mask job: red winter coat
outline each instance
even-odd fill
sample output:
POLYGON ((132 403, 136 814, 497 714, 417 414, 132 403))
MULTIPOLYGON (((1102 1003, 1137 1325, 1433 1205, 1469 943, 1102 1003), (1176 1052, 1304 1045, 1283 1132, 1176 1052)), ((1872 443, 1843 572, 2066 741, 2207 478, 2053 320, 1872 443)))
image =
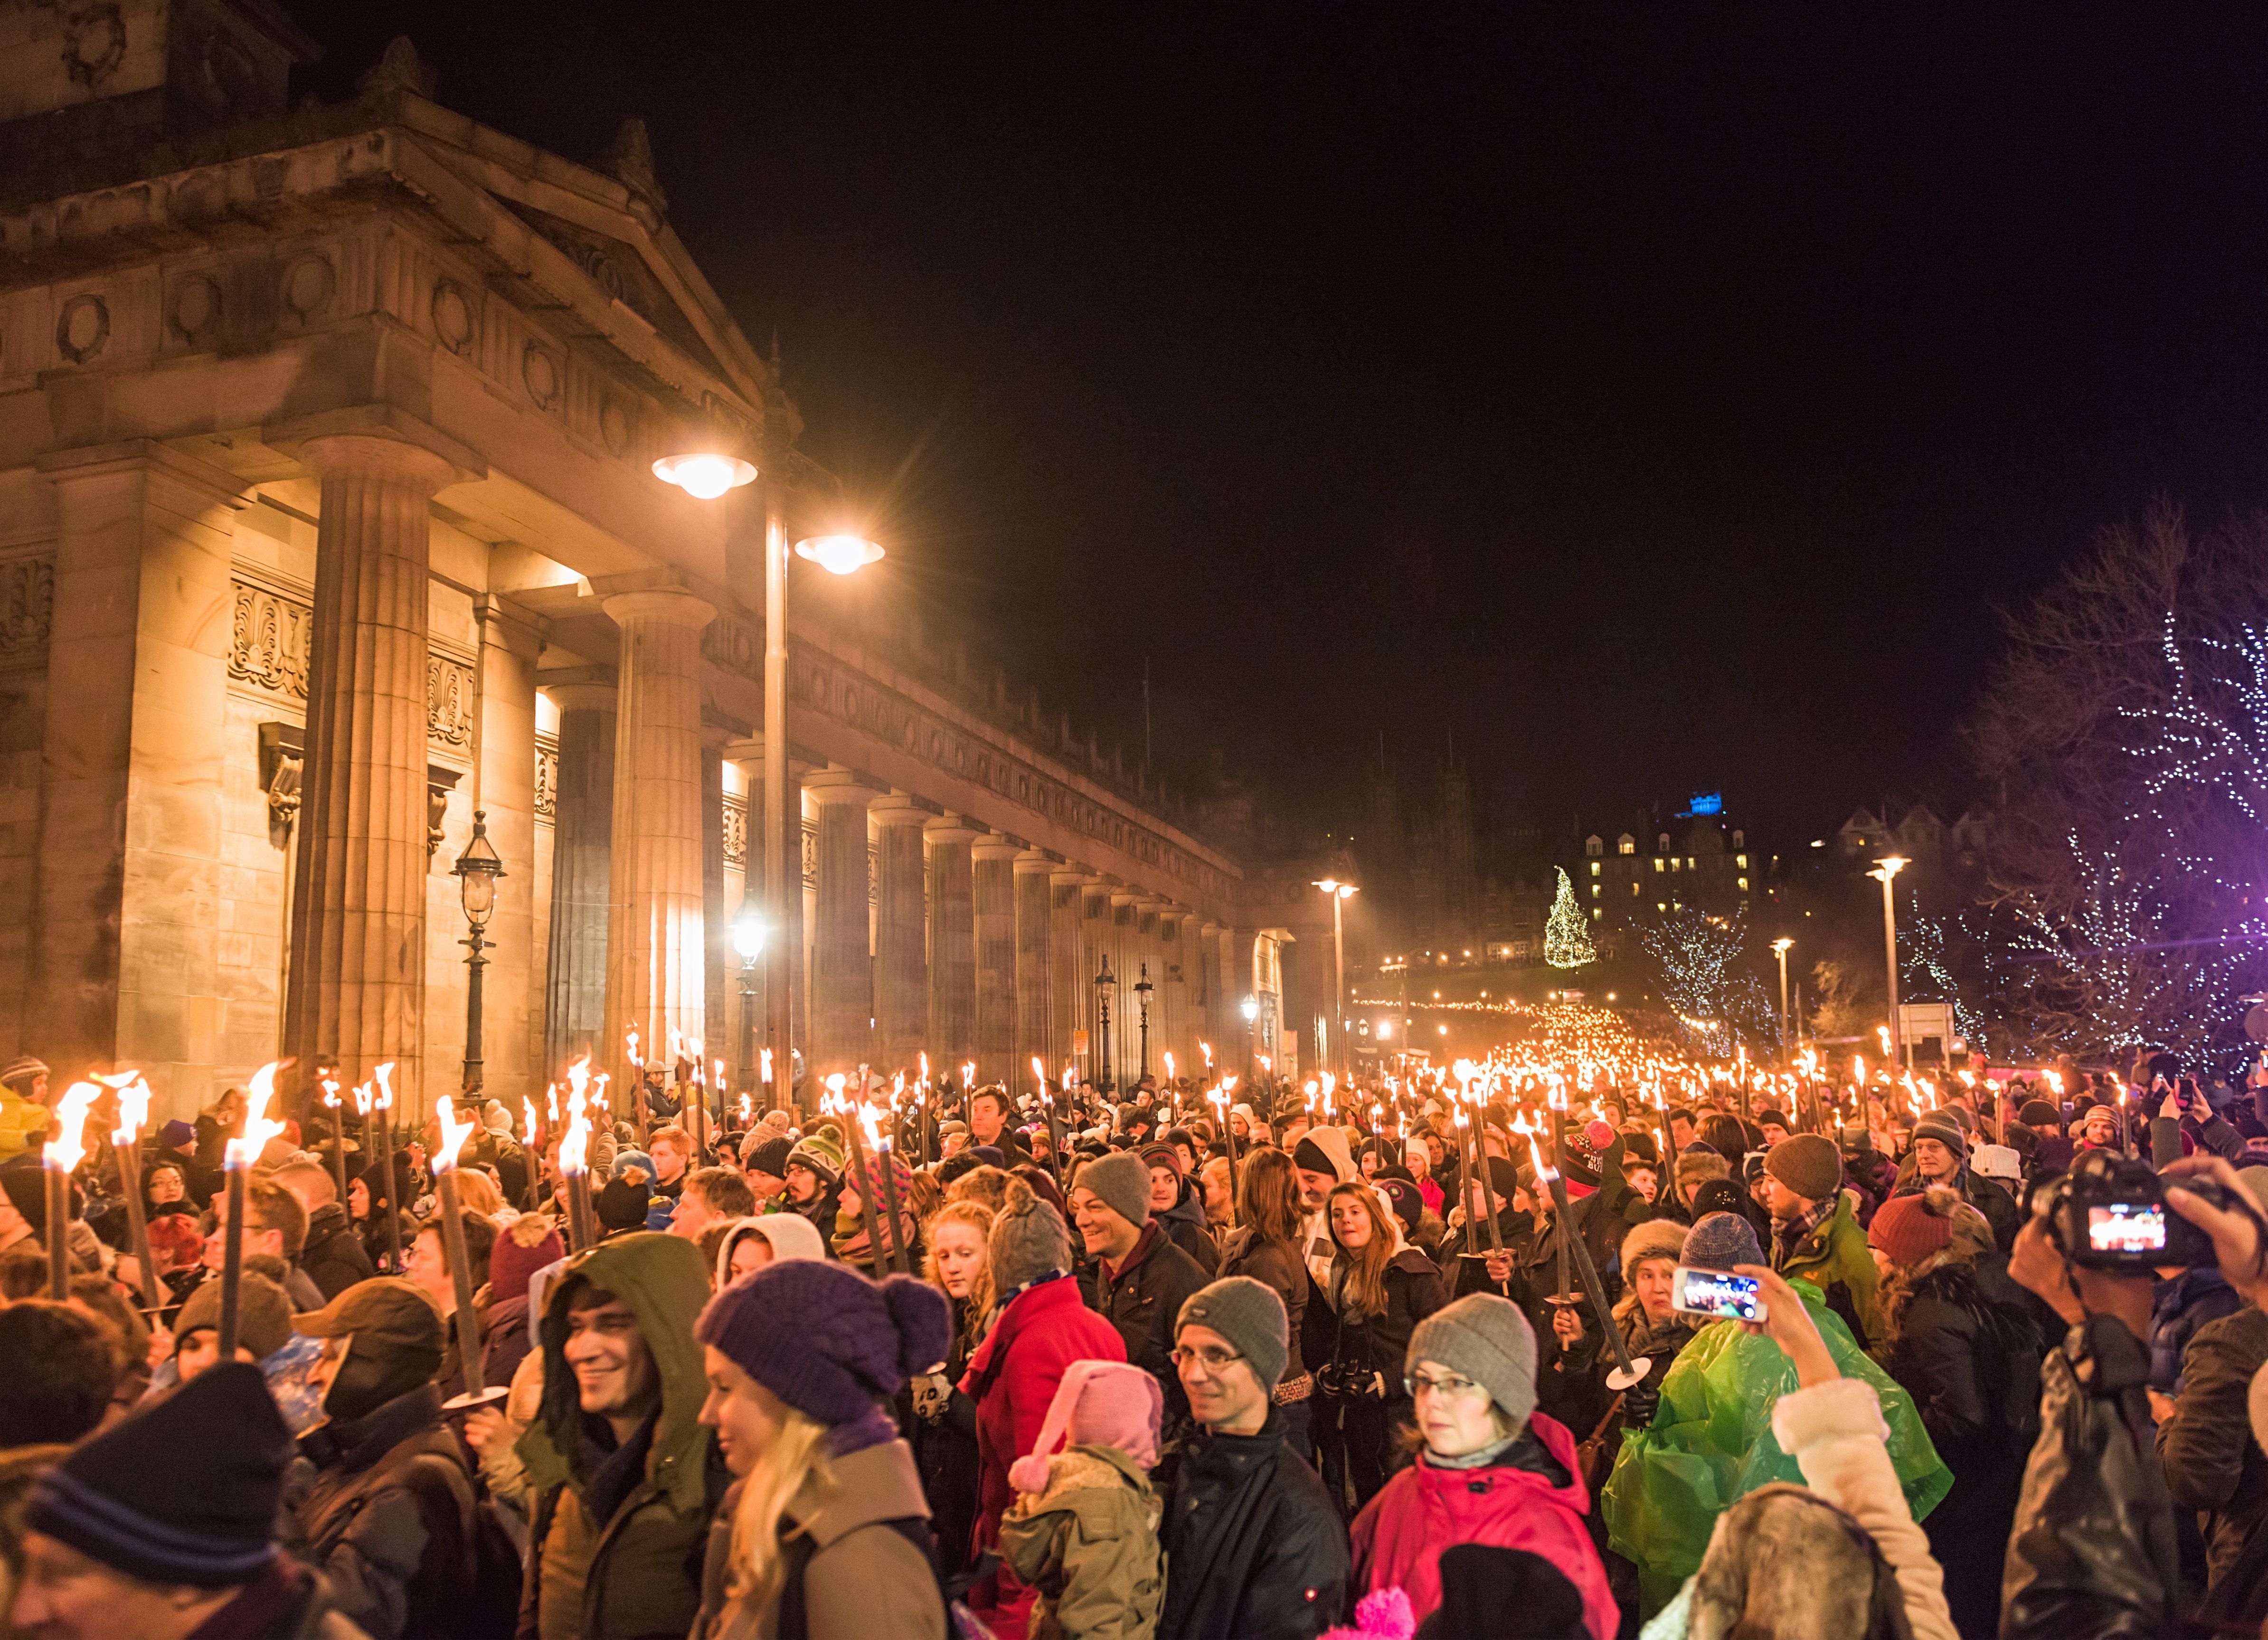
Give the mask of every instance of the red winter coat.
POLYGON ((1551 1563, 1573 1582, 1584 1601, 1586 1622, 1594 1640, 1615 1640, 1621 1616, 1585 1520, 1591 1501, 1577 1467, 1575 1439, 1563 1424, 1539 1412, 1531 1416, 1529 1428, 1571 1477, 1565 1486, 1555 1486, 1545 1475, 1499 1465, 1461 1472, 1434 1468, 1422 1452, 1412 1465, 1395 1475, 1357 1517, 1351 1530, 1355 1590, 1364 1594, 1394 1585, 1405 1590, 1414 1617, 1421 1623, 1441 1602, 1438 1558, 1447 1547, 1469 1542, 1528 1550, 1551 1563))
POLYGON ((1108 1320, 1085 1306, 1076 1280, 1064 1278, 1042 1282, 1020 1293, 998 1316, 974 1355, 960 1387, 976 1402, 979 1459, 978 1513, 973 1546, 980 1549, 996 1548, 998 1524, 1015 1494, 1007 1476, 1008 1466, 1035 1448, 1050 1404, 1066 1369, 1077 1360, 1127 1361, 1122 1335, 1108 1320))

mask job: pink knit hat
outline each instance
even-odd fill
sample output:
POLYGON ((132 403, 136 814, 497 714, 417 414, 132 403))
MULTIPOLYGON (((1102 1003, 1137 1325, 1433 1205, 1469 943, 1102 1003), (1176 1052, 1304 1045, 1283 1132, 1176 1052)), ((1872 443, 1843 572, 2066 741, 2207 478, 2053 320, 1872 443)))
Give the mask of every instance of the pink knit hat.
POLYGON ((1032 1452, 1010 1466, 1009 1480, 1020 1492, 1036 1493, 1045 1490, 1049 1476, 1049 1460, 1060 1445, 1094 1445, 1117 1448, 1146 1472, 1157 1463, 1156 1442, 1162 1409, 1162 1392, 1157 1379, 1146 1371, 1121 1361, 1083 1360, 1072 1363, 1064 1373, 1032 1452))

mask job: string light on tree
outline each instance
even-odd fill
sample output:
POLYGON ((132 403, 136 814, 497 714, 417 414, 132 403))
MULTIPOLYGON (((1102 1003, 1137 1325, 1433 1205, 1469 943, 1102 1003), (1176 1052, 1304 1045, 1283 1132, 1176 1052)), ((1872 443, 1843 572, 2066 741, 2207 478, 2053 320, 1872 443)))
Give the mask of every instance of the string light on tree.
POLYGON ((1544 953, 1547 963, 1559 968, 1578 968, 1596 961, 1598 954, 1590 939, 1584 914, 1577 903, 1572 883, 1564 867, 1557 869, 1557 893, 1544 930, 1544 953))

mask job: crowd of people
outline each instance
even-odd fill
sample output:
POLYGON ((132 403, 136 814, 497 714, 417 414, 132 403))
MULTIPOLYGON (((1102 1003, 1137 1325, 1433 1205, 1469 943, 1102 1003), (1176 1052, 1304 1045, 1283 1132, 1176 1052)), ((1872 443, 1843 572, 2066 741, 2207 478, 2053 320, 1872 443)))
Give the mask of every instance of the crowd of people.
POLYGON ((1601 1087, 1564 1117, 1516 1087, 1466 1108, 1427 1082, 1328 1104, 1263 1081, 1219 1121, 1194 1088, 938 1089, 876 1146, 841 1115, 731 1118, 657 1082, 590 1135, 590 1246, 568 1246, 574 1211, 557 1145, 491 1100, 454 1159, 456 1224, 433 1188, 438 1123, 403 1132, 383 1156, 360 1122, 311 1108, 266 1146, 244 1186, 231 1313, 225 1149, 246 1115, 240 1091, 147 1137, 136 1169, 95 1146, 53 1225, 39 1157, 55 1095, 36 1059, 0 1071, 0 1628, 14 1635, 138 1639, 964 1640, 1650 1639, 2268 1634, 2268 1070, 2205 1086, 2161 1055, 2123 1073, 1955 1089, 1942 1107, 1889 1090, 1779 1107, 1725 1083, 1664 1111, 1601 1087), (148 1306, 128 1195, 140 1201, 158 1305, 148 1306), (1722 1315, 1691 1297, 1703 1289, 1748 1295, 1722 1315), (49 1239, 66 1248, 67 1295, 55 1298, 49 1239))

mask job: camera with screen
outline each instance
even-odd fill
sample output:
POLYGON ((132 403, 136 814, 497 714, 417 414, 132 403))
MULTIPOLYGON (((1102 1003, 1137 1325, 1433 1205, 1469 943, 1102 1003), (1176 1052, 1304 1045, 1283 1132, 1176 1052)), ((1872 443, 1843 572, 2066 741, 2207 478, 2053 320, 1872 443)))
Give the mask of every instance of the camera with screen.
MULTIPOLYGON (((2128 1274, 2145 1274, 2161 1268, 2211 1265, 2217 1257, 2207 1232, 2167 1207, 2160 1179, 2146 1162, 2093 1151, 2083 1155, 2067 1175, 2042 1189, 2036 1200, 2052 1241, 2075 1266, 2128 1274)), ((2239 1200, 2209 1180, 2186 1179, 2180 1187, 2218 1208, 2252 1212, 2250 1202, 2239 1200)))

